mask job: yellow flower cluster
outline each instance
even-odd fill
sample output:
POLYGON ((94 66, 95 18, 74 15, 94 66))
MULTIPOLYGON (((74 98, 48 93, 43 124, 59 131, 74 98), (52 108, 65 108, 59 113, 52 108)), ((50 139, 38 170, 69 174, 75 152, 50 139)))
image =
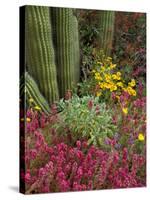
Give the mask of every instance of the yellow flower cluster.
POLYGON ((31 103, 35 102, 34 101, 33 98, 30 98, 29 101, 31 103))
POLYGON ((124 91, 128 92, 128 94, 132 96, 136 96, 136 92, 132 87, 128 86, 127 88, 124 88, 124 91))
POLYGON ((139 141, 144 141, 145 138, 144 137, 143 133, 139 133, 138 138, 139 141))
MULTIPOLYGON (((26 119, 26 121, 27 122, 31 122, 31 120, 28 116, 26 119)), ((25 120, 24 118, 19 119, 22 121, 20 122, 24 122, 25 120)))
POLYGON ((128 94, 132 96, 136 96, 136 92, 134 88, 136 84, 134 79, 133 79, 126 85, 122 79, 122 75, 120 71, 116 71, 116 64, 114 64, 112 63, 112 59, 109 57, 105 59, 104 58, 103 62, 96 62, 94 69, 92 71, 93 76, 95 81, 99 88, 99 92, 98 90, 96 94, 97 96, 101 96, 102 95, 102 91, 107 91, 105 90, 112 92, 116 92, 116 93, 118 96, 118 101, 119 99, 119 95, 120 95, 122 91, 124 91, 128 92, 128 94), (114 72, 115 71, 117 72, 114 72))
POLYGON ((34 109, 38 111, 42 110, 41 109, 39 106, 35 106, 34 109))
POLYGON ((126 115, 128 114, 128 108, 122 108, 123 113, 126 115))

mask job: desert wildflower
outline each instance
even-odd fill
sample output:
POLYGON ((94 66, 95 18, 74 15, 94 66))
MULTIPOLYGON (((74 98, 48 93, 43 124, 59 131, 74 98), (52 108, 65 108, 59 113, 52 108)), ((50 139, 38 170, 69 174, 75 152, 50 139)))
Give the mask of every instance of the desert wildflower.
POLYGON ((35 102, 34 101, 33 98, 30 98, 29 101, 31 103, 35 102))
POLYGON ((95 80, 102 80, 102 79, 99 72, 96 72, 95 75, 95 80))
POLYGON ((128 83, 129 86, 134 87, 135 85, 136 84, 134 79, 132 79, 130 83, 128 83))
POLYGON ((121 72, 117 72, 116 76, 117 75, 119 78, 121 76, 121 72))
POLYGON ((132 96, 136 96, 136 92, 132 87, 128 86, 127 88, 127 92, 132 96))
POLYGON ((121 82, 117 82, 117 86, 121 87, 122 89, 123 87, 123 83, 121 82))
POLYGON ((144 141, 145 138, 144 137, 143 133, 139 133, 138 138, 139 141, 144 141))
POLYGON ((97 64, 103 64, 101 62, 97 61, 97 64))
POLYGON ((116 97, 118 100, 119 101, 120 100, 120 96, 116 95, 116 97))
POLYGON ((97 92, 96 95, 98 97, 99 97, 103 94, 101 92, 97 92))
POLYGON ((38 106, 35 106, 34 108, 39 111, 42 109, 38 106))
POLYGON ((27 122, 30 122, 31 120, 28 116, 26 119, 27 122))
POLYGON ((114 69, 116 66, 116 64, 111 64, 110 67, 110 69, 114 69))
POLYGON ((133 97, 134 96, 136 96, 136 91, 134 89, 132 92, 133 97))
POLYGON ((117 90, 117 86, 113 84, 110 86, 110 90, 111 92, 117 90))
POLYGON ((117 79, 117 75, 115 74, 113 74, 112 77, 115 81, 117 79))
POLYGON ((126 107, 122 108, 122 110, 125 115, 128 114, 128 108, 124 108, 126 107))
POLYGON ((103 65, 101 68, 102 73, 103 72, 105 71, 105 67, 103 65))

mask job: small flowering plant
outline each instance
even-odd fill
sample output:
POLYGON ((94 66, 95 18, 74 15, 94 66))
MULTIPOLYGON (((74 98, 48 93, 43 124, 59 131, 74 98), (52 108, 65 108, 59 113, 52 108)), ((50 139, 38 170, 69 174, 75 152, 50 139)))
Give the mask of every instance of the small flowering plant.
MULTIPOLYGON (((62 121, 62 126, 60 127, 68 127, 71 132, 72 137, 74 142, 75 140, 85 138, 87 139, 89 144, 93 144, 99 146, 104 145, 104 141, 107 137, 110 138, 113 136, 117 129, 115 125, 113 124, 112 119, 112 110, 111 110, 107 108, 105 103, 99 103, 99 97, 85 96, 81 98, 76 95, 74 95, 71 99, 60 103, 63 110, 60 115, 61 115, 62 121)), ((60 125, 59 127, 56 127, 59 129, 60 125)))
POLYGON ((131 79, 131 81, 127 83, 126 82, 123 78, 121 72, 117 70, 116 64, 113 64, 112 62, 112 58, 110 57, 106 57, 101 50, 100 53, 96 55, 95 61, 92 72, 91 73, 91 77, 93 84, 95 84, 94 94, 99 97, 100 97, 104 100, 106 100, 110 99, 112 91, 118 98, 119 98, 122 93, 122 92, 126 92, 131 96, 135 97, 136 95, 136 91, 135 89, 136 83, 135 79, 131 79))
MULTIPOLYGON (((137 98, 136 100, 128 102, 128 108, 127 108, 121 111, 123 112, 121 113, 117 103, 114 107, 113 123, 117 125, 118 129, 118 132, 117 137, 114 138, 115 145, 122 148, 125 147, 129 148, 128 149, 137 153, 143 154, 145 153, 146 135, 146 98, 144 97, 140 98, 137 98)), ((123 104, 124 100, 123 99, 122 105, 123 104)))
POLYGON ((62 142, 52 146, 48 146, 42 134, 39 130, 35 130, 32 134, 28 135, 26 140, 25 147, 25 156, 21 159, 25 159, 26 165, 25 169, 21 169, 21 180, 25 182, 26 194, 38 193, 53 192, 79 191, 88 190, 94 190, 98 189, 132 187, 139 187, 145 185, 145 177, 144 173, 145 165, 145 158, 137 154, 133 154, 129 152, 126 148, 118 152, 114 149, 111 150, 111 152, 104 151, 94 146, 89 146, 87 141, 82 141, 78 140, 73 147, 62 142))

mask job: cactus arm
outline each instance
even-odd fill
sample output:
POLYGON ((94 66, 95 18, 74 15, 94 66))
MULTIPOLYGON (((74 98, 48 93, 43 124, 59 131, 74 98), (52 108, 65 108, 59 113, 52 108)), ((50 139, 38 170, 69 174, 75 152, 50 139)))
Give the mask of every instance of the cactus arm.
POLYGON ((40 107, 42 111, 44 111, 45 114, 49 114, 50 112, 50 108, 46 100, 40 92, 40 91, 36 83, 32 77, 26 72, 25 75, 25 80, 24 87, 25 85, 26 102, 29 103, 29 99, 32 98, 33 100, 33 104, 34 106, 38 106, 40 107))

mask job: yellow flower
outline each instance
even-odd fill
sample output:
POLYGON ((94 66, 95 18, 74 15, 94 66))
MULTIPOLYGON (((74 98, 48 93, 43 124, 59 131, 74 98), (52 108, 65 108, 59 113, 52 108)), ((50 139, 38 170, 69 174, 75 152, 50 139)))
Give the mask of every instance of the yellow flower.
POLYGON ((97 61, 97 64, 103 64, 101 62, 97 61))
POLYGON ((136 91, 134 89, 132 92, 133 97, 134 96, 136 96, 136 91))
POLYGON ((101 68, 102 73, 103 72, 105 71, 105 67, 103 65, 101 68))
POLYGON ((104 76, 107 82, 109 82, 111 80, 111 76, 109 74, 105 74, 104 76))
POLYGON ((120 100, 120 96, 117 95, 116 97, 118 100, 119 101, 120 100))
POLYGON ((38 106, 33 107, 35 108, 35 109, 40 111, 42 109, 38 106))
POLYGON ((24 118, 19 119, 23 122, 24 120, 24 118))
POLYGON ((101 92, 97 92, 96 96, 99 97, 103 94, 101 92))
POLYGON ((104 88, 104 84, 102 83, 98 85, 101 87, 99 88, 103 89, 104 88))
POLYGON ((97 76, 96 75, 95 80, 101 80, 103 79, 99 76, 97 76))
POLYGON ((104 83, 104 87, 107 89, 111 88, 110 87, 110 84, 106 83, 104 83))
POLYGON ((139 133, 138 138, 139 141, 144 141, 145 138, 144 137, 143 133, 139 133))
MULTIPOLYGON (((114 74, 113 73, 112 78, 115 80, 120 80, 121 79, 120 75, 114 74)), ((119 73, 118 71, 117 73, 119 73)))
POLYGON ((117 90, 117 86, 115 84, 114 86, 114 90, 117 90))
POLYGON ((112 64, 111 62, 110 69, 114 69, 116 66, 116 64, 112 64))
POLYGON ((107 57, 108 60, 112 60, 112 58, 111 57, 107 57))
POLYGON ((102 77, 101 77, 99 72, 96 72, 95 75, 95 80, 102 80, 102 77))
POLYGON ((130 95, 135 96, 136 96, 136 92, 133 88, 132 90, 132 87, 128 86, 127 89, 127 91, 130 95))
POLYGON ((112 76, 112 77, 114 80, 118 78, 117 77, 114 73, 112 76))
POLYGON ((125 115, 128 114, 128 108, 124 108, 123 106, 122 110, 125 115))
POLYGON ((31 120, 31 119, 27 117, 26 120, 28 122, 32 121, 31 120))
POLYGON ((95 76, 99 76, 101 74, 99 72, 95 72, 95 76))
POLYGON ((122 87, 123 87, 123 83, 121 82, 117 82, 117 86, 122 87))
POLYGON ((128 83, 129 86, 134 87, 136 84, 134 79, 132 79, 130 83, 128 83))
POLYGON ((117 90, 117 86, 113 84, 110 86, 110 90, 111 92, 117 90))
POLYGON ((29 101, 31 103, 35 102, 34 101, 33 98, 30 98, 29 101))
POLYGON ((117 74, 117 76, 121 76, 121 72, 117 72, 116 76, 117 74))
POLYGON ((92 70, 93 73, 97 72, 95 71, 97 70, 92 70))

